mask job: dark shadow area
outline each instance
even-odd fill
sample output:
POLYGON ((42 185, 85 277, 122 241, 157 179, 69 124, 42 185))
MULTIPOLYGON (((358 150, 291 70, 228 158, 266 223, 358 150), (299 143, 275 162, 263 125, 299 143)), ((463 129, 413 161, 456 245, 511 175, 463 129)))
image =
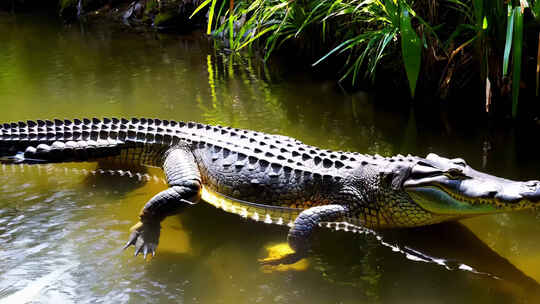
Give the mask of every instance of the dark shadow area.
POLYGON ((127 167, 104 163, 98 163, 95 170, 84 172, 85 176, 82 186, 90 190, 95 188, 107 192, 114 193, 116 197, 123 197, 134 190, 143 186, 150 181, 154 182, 158 178, 148 174, 147 168, 143 166, 133 167, 127 167))
POLYGON ((4 10, 13 13, 23 13, 43 11, 54 13, 57 13, 59 0, 4 0, 0 2, 0 10, 4 10))

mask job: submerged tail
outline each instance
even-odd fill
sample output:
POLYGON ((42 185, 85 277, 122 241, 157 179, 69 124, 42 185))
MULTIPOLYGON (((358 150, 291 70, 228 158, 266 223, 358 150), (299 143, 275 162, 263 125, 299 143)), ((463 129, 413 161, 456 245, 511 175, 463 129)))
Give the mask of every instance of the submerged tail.
POLYGON ((157 157, 160 151, 156 149, 155 145, 142 145, 148 143, 145 136, 148 132, 147 128, 134 130, 132 121, 124 119, 94 119, 54 120, 39 120, 22 122, 6 123, 0 125, 0 162, 7 163, 29 163, 83 161, 89 161, 107 157, 113 158, 122 156, 125 161, 135 161, 152 165, 152 162, 157 162, 157 157))

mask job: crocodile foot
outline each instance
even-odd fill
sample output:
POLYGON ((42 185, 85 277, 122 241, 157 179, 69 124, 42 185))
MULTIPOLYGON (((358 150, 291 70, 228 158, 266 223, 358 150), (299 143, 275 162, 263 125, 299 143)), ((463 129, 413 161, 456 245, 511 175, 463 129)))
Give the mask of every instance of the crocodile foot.
POLYGON ((142 253, 145 259, 150 252, 154 256, 159 241, 160 231, 160 227, 159 223, 155 224, 139 222, 130 229, 132 231, 128 241, 123 248, 124 249, 134 244, 135 250, 134 256, 136 256, 140 253, 142 253))
POLYGON ((260 265, 279 265, 281 264, 286 265, 293 264, 297 262, 306 256, 307 255, 299 253, 297 252, 293 252, 295 253, 290 253, 282 256, 280 257, 271 257, 264 259, 259 260, 260 265))

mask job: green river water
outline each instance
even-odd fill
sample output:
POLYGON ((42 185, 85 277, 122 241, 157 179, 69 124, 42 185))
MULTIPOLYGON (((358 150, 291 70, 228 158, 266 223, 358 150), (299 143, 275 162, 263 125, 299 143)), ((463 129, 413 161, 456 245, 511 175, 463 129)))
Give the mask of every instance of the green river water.
MULTIPOLYGON (((313 241, 313 255, 290 269, 261 267, 256 260, 268 256, 268 248, 285 241, 287 228, 246 220, 203 203, 164 222, 161 240, 156 257, 147 261, 133 257, 132 250, 121 251, 140 209, 154 194, 165 188, 162 173, 157 169, 121 175, 97 168, 95 163, 28 166, 0 166, 0 303, 404 303, 540 303, 540 216, 535 211, 479 217, 460 222, 421 228, 381 232, 382 241, 374 236, 321 230, 313 241)), ((397 153, 423 155, 432 152, 451 157, 463 157, 474 167, 490 173, 514 179, 540 179, 537 130, 516 130, 478 123, 467 114, 433 115, 390 109, 377 103, 380 94, 343 94, 333 81, 323 81, 278 61, 264 67, 258 59, 220 54, 203 35, 172 36, 135 34, 102 26, 66 26, 48 16, 0 15, 0 121, 58 118, 132 116, 155 117, 225 125, 287 135, 324 148, 390 155, 397 153)))

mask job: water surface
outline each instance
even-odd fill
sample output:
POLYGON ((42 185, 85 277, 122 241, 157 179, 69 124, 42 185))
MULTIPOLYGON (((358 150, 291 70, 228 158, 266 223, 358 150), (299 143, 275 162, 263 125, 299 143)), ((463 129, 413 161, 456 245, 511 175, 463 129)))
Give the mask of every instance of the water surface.
MULTIPOLYGON (((157 257, 146 262, 121 249, 141 207, 155 194, 166 187, 162 173, 155 169, 131 168, 129 173, 99 169, 95 163, 34 166, 0 166, 0 304, 20 296, 38 303, 151 303, 166 302, 189 303, 518 303, 538 303, 540 272, 540 218, 534 211, 480 217, 460 222, 415 229, 389 231, 381 234, 382 241, 374 236, 322 230, 314 240, 313 255, 296 268, 282 271, 260 267, 256 261, 267 256, 267 248, 285 241, 287 228, 244 220, 203 203, 165 221, 157 257)), ((538 179, 540 175, 536 129, 515 130, 500 126, 487 126, 470 119, 467 114, 446 116, 381 106, 383 95, 375 93, 344 94, 333 81, 316 79, 311 75, 276 62, 264 67, 259 59, 218 53, 201 34, 182 36, 142 35, 102 26, 65 26, 48 16, 0 16, 0 122, 42 118, 140 116, 218 124, 292 136, 310 144, 332 149, 392 155, 397 153, 423 155, 432 152, 451 157, 464 157, 472 166, 490 173, 514 179, 538 179)))

